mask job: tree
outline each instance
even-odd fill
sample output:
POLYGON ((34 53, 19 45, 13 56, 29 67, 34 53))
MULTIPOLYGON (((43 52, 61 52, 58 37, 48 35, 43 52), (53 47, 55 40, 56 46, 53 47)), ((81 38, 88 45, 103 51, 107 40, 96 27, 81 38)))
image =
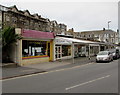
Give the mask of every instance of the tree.
POLYGON ((4 29, 0 31, 2 33, 0 33, 2 36, 2 60, 3 62, 7 62, 10 61, 9 56, 9 52, 8 54, 10 46, 14 43, 18 41, 16 40, 18 40, 22 39, 21 35, 17 34, 15 34, 15 28, 13 27, 5 27, 4 29))

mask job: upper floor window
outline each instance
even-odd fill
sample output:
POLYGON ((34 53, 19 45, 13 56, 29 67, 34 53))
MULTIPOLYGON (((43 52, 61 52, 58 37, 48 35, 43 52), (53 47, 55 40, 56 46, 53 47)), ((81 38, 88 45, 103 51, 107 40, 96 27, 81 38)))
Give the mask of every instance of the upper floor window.
POLYGON ((16 17, 12 17, 12 23, 16 23, 17 22, 17 18, 16 17))
POLYGON ((110 34, 112 38, 114 35, 114 34, 110 34))
POLYGON ((114 39, 112 39, 112 43, 114 43, 114 39))
POLYGON ((29 21, 25 21, 24 25, 28 26, 29 25, 29 21))
POLYGON ((96 34, 93 36, 98 37, 98 35, 96 34))
POLYGON ((6 21, 10 21, 10 17, 8 16, 6 16, 6 21))

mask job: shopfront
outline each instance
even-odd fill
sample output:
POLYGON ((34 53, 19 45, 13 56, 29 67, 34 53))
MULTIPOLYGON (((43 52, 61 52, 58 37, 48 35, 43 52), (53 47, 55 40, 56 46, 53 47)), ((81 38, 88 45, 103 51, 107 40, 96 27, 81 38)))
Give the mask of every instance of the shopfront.
POLYGON ((90 52, 90 56, 95 56, 99 53, 100 49, 100 45, 98 44, 89 44, 90 52))
POLYGON ((88 56, 88 46, 83 44, 78 44, 76 45, 75 46, 75 57, 83 57, 88 56))
POLYGON ((55 60, 63 59, 67 59, 72 58, 72 41, 67 41, 69 40, 62 39, 58 37, 56 37, 55 40, 55 60))
POLYGON ((100 47, 98 42, 94 42, 90 41, 77 39, 73 38, 61 37, 56 37, 55 40, 55 60, 60 59, 67 59, 75 57, 87 56, 85 57, 89 56, 88 57, 96 55, 100 50, 100 47))
POLYGON ((21 31, 21 34, 23 38, 22 40, 19 40, 17 48, 17 53, 16 51, 17 55, 16 53, 17 57, 17 63, 19 63, 19 65, 24 65, 31 64, 42 63, 46 62, 53 61, 54 54, 53 50, 54 52, 53 48, 54 50, 54 44, 53 40, 54 38, 54 34, 49 32, 44 32, 32 30, 24 30, 18 29, 17 32, 18 30, 21 31))
POLYGON ((75 56, 76 57, 86 57, 90 55, 90 56, 94 56, 97 55, 100 50, 100 46, 97 44, 76 44, 75 47, 75 52, 74 50, 75 56))

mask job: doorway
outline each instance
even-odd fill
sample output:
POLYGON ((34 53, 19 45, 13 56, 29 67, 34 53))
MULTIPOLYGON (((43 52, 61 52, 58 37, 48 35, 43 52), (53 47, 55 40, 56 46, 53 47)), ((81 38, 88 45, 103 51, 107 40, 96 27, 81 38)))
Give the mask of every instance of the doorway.
POLYGON ((55 52, 56 50, 55 56, 56 60, 61 59, 62 55, 62 46, 55 46, 55 52))

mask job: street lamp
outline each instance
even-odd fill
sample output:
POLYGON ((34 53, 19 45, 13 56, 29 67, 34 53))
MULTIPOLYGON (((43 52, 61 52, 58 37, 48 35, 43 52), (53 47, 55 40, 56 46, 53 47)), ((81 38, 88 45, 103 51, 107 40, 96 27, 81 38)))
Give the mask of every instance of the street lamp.
POLYGON ((108 31, 109 29, 109 23, 112 21, 108 21, 108 31))

